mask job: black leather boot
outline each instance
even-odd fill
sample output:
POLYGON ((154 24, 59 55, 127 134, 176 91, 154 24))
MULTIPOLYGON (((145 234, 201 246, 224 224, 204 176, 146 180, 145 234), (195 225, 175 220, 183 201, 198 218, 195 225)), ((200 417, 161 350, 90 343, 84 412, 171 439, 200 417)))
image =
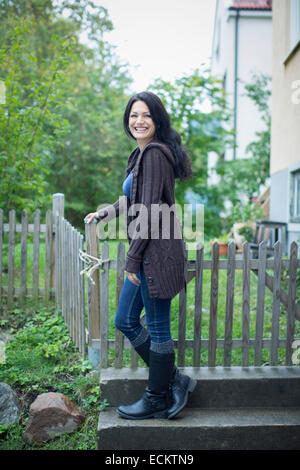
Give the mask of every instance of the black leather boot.
POLYGON ((175 355, 174 352, 162 354, 149 350, 149 381, 142 398, 132 405, 122 405, 117 410, 118 414, 123 418, 130 419, 165 418, 168 418, 168 410, 170 407, 171 403, 169 395, 169 386, 171 381, 174 364, 175 355))
MULTIPOLYGON (((188 400, 189 394, 194 390, 197 382, 186 375, 182 374, 174 364, 170 385, 169 392, 169 397, 171 402, 171 406, 168 412, 168 419, 174 418, 186 405, 188 400)), ((149 351, 151 342, 150 335, 145 342, 135 348, 136 351, 147 365, 149 367, 149 351)))
POLYGON ((186 405, 189 397, 189 393, 193 392, 196 386, 196 381, 185 375, 179 372, 179 370, 177 369, 172 380, 170 385, 172 401, 172 405, 168 410, 168 419, 174 418, 186 405))

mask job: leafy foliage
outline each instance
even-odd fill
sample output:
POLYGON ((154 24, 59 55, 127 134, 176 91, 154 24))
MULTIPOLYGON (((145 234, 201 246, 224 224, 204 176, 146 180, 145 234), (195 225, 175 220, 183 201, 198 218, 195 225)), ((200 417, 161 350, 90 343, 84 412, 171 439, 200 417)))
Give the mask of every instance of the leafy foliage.
MULTIPOLYGON (((115 181, 119 181, 125 167, 129 144, 121 135, 121 104, 127 102, 123 91, 130 82, 126 66, 120 63, 109 44, 103 40, 103 34, 113 28, 105 9, 88 0, 56 2, 49 0, 14 1, 10 2, 0 0, 1 23, 0 78, 6 85, 6 102, 0 106, 0 155, 1 201, 6 210, 13 208, 19 212, 25 207, 29 212, 37 208, 42 209, 50 206, 50 194, 57 191, 65 192, 68 203, 66 214, 75 224, 77 215, 80 211, 80 222, 85 211, 96 206, 108 193, 115 181), (89 41, 88 45, 81 44, 80 39, 83 32, 89 41)), ((112 199, 118 191, 110 191, 112 199)))
POLYGON ((61 314, 52 304, 48 306, 22 309, 16 308, 8 313, 5 329, 12 336, 6 346, 5 362, 0 364, 0 381, 7 383, 12 387, 17 394, 21 404, 21 413, 20 418, 13 425, 0 425, 1 449, 31 449, 37 447, 53 449, 95 449, 96 441, 96 423, 98 412, 107 406, 107 401, 100 401, 99 375, 92 373, 90 363, 81 357, 70 338, 67 327, 61 314), (82 410, 86 417, 85 423, 79 430, 69 435, 58 436, 53 442, 27 445, 22 438, 28 419, 29 406, 39 394, 52 391, 63 393, 69 397, 82 410), (22 323, 23 327, 19 328, 22 323))

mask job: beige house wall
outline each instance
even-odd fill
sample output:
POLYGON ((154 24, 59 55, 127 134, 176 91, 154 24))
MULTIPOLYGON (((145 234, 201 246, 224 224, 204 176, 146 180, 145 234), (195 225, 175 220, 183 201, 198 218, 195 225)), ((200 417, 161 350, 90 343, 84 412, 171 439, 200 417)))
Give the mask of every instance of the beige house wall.
POLYGON ((272 73, 272 113, 271 136, 271 156, 270 171, 271 175, 286 168, 300 161, 300 47, 294 53, 294 54, 288 57, 291 51, 290 46, 290 0, 273 0, 273 19, 272 28, 273 32, 272 73))

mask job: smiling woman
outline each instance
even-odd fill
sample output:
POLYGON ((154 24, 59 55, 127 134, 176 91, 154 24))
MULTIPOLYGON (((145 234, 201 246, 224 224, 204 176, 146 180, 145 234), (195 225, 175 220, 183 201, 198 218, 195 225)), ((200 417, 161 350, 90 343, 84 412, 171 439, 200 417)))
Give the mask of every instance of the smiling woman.
MULTIPOLYGON (((126 133, 137 142, 138 147, 129 155, 123 187, 128 211, 127 224, 127 232, 129 244, 125 262, 125 271, 126 277, 121 293, 115 319, 115 325, 128 339, 136 351, 149 367, 149 381, 144 394, 138 402, 127 406, 120 406, 117 411, 122 418, 130 419, 161 418, 174 418, 186 405, 189 393, 195 388, 196 382, 180 372, 174 363, 175 358, 174 345, 171 335, 170 324, 171 300, 181 289, 186 288, 184 269, 186 258, 184 243, 175 208, 175 178, 185 179, 192 176, 191 161, 181 144, 181 138, 171 126, 170 118, 159 96, 147 91, 136 94, 131 97, 124 112, 123 122, 126 133), (162 223, 158 231, 154 227, 152 212, 153 206, 169 208, 168 237, 162 235, 162 223), (147 329, 140 324, 140 315, 145 307, 147 329), (134 206, 138 206, 137 213, 145 210, 146 216, 141 223, 134 206), (140 226, 139 232, 136 225, 140 226), (133 224, 135 229, 131 230, 133 224)), ((111 205, 85 217, 90 222, 95 218, 104 222, 108 221, 111 205)), ((120 199, 113 206, 116 217, 120 215, 120 199)))

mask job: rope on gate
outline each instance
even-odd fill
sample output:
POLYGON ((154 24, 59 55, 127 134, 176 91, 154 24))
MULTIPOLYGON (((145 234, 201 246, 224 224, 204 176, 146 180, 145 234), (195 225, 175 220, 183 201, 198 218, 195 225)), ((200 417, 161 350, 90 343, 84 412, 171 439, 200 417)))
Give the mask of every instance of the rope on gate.
POLYGON ((80 272, 80 276, 85 274, 90 281, 91 281, 94 286, 96 284, 92 278, 92 276, 95 270, 101 268, 104 263, 110 261, 110 258, 104 260, 101 258, 97 258, 79 249, 79 257, 83 263, 87 264, 87 266, 80 272))

